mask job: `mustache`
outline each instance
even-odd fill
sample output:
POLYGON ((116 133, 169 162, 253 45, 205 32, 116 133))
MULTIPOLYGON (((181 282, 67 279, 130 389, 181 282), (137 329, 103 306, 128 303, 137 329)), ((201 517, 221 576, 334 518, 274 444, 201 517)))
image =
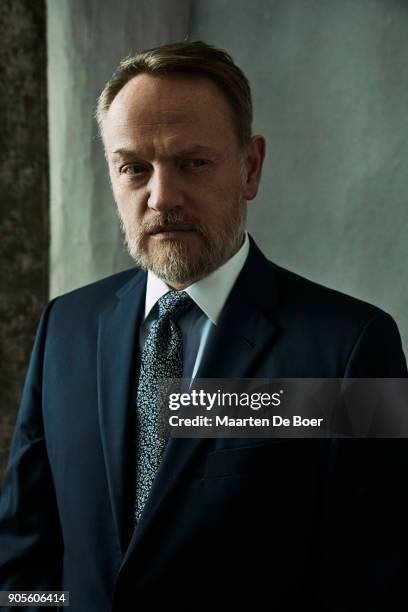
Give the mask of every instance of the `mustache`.
POLYGON ((207 234, 201 223, 194 219, 189 218, 182 214, 169 212, 159 217, 143 222, 140 229, 141 234, 145 236, 146 235, 157 233, 161 231, 172 230, 193 230, 203 235, 207 234))

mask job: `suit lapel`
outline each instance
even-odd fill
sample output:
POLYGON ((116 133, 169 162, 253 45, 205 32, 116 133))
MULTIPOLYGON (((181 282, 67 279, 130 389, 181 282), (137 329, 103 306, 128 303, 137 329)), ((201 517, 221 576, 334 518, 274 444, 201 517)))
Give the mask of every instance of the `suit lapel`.
POLYGON ((250 237, 250 251, 246 262, 231 292, 223 309, 218 325, 214 328, 205 351, 203 362, 197 374, 197 378, 238 378, 251 377, 256 372, 256 368, 265 351, 269 350, 274 338, 276 331, 272 318, 273 311, 278 301, 277 285, 272 266, 259 250, 250 237))
POLYGON ((129 506, 129 474, 134 474, 125 458, 132 455, 127 453, 127 444, 131 442, 132 426, 131 412, 129 409, 133 391, 137 378, 138 332, 143 315, 145 299, 146 274, 138 270, 132 279, 118 291, 110 307, 101 313, 99 321, 97 364, 98 376, 98 395, 99 419, 102 442, 109 492, 120 547, 123 551, 126 547, 129 506))
MULTIPOLYGON (((270 262, 261 253, 251 239, 251 249, 246 263, 238 278, 224 307, 218 324, 211 334, 196 378, 241 378, 255 376, 257 365, 262 358, 265 351, 270 350, 276 331, 270 316, 277 302, 277 290, 270 262)), ((200 453, 205 451, 210 445, 210 440, 201 438, 181 439, 171 438, 168 443, 141 518, 132 538, 122 563, 122 568, 132 554, 137 554, 137 549, 141 539, 146 537, 150 528, 172 500, 172 496, 176 493, 177 486, 200 453)))

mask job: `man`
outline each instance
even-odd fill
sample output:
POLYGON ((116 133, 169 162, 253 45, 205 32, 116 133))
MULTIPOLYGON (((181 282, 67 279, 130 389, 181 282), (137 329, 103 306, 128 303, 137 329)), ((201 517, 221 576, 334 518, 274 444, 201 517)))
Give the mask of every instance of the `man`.
POLYGON ((391 317, 373 306, 315 284, 269 262, 245 233, 246 203, 256 197, 265 151, 264 138, 251 135, 252 108, 248 81, 226 53, 197 41, 159 47, 124 61, 100 97, 97 114, 117 208, 129 250, 138 266, 50 301, 42 317, 29 368, 3 492, 0 517, 0 585, 3 590, 70 590, 71 610, 76 612, 194 610, 298 610, 307 607, 316 611, 397 610, 406 572, 406 444, 403 440, 163 439, 158 429, 151 383, 164 375, 195 377, 405 377, 407 372, 398 331, 391 317))

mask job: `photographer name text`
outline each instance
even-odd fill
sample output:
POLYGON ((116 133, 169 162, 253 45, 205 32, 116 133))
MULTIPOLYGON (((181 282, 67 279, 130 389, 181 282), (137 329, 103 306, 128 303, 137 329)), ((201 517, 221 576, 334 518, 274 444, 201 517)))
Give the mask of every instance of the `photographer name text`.
POLYGON ((207 427, 219 427, 232 428, 257 427, 261 428, 280 427, 321 427, 324 420, 323 418, 307 418, 297 415, 293 415, 289 418, 283 417, 279 415, 273 415, 272 417, 258 418, 253 416, 242 418, 235 418, 227 416, 220 416, 210 417, 201 415, 193 417, 181 417, 177 415, 173 415, 169 417, 169 425, 172 427, 198 428, 207 427))

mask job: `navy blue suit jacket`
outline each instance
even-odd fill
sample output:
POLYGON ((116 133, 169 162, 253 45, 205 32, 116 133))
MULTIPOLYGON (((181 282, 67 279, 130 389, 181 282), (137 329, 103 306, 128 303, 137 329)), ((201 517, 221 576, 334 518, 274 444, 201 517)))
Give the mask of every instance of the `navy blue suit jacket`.
MULTIPOLYGON (((144 310, 146 272, 133 268, 52 300, 43 313, 34 345, 18 417, 0 507, 0 590, 70 590, 72 612, 237 610, 260 609, 328 611, 400 610, 398 599, 405 591, 407 572, 407 445, 406 440, 170 439, 141 520, 133 531, 132 516, 134 489, 134 406, 138 367, 138 333, 144 310)), ((407 371, 399 334, 393 319, 378 308, 315 284, 267 261, 252 240, 248 259, 227 301, 198 373, 199 377, 407 377, 407 371)))

